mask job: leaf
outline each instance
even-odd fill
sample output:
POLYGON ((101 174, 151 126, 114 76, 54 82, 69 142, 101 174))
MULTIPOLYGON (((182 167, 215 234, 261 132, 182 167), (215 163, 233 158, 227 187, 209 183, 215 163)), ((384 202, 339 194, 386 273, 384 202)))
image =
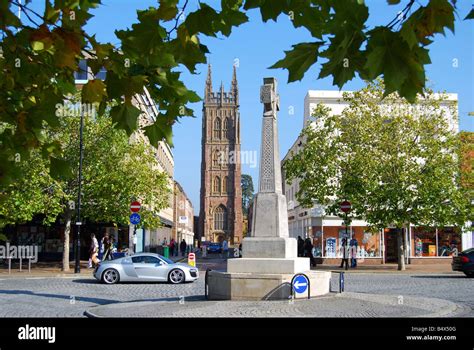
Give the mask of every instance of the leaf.
POLYGON ((158 118, 154 124, 144 127, 145 133, 149 140, 152 145, 157 145, 159 141, 165 140, 171 147, 173 146, 172 139, 172 129, 171 125, 165 123, 158 118))
POLYGON ((107 96, 106 87, 103 81, 99 79, 95 79, 93 80, 89 80, 82 88, 82 99, 84 103, 89 103, 100 102, 107 96))
POLYGON ((474 7, 464 19, 465 20, 470 19, 474 19, 474 7))
POLYGON ((285 51, 286 57, 278 61, 273 65, 269 68, 273 69, 278 68, 284 68, 288 69, 289 73, 288 82, 291 82, 302 79, 306 71, 317 61, 319 48, 324 42, 314 42, 312 43, 304 43, 293 45, 293 50, 285 51))
POLYGON ((67 160, 51 157, 50 160, 50 173, 52 177, 57 179, 61 178, 65 178, 66 179, 71 178, 73 174, 72 171, 70 164, 67 160))
POLYGON ((211 7, 204 3, 200 3, 200 8, 196 11, 189 14, 186 18, 184 24, 188 30, 189 35, 200 33, 210 36, 215 36, 216 30, 214 29, 214 25, 215 21, 219 20, 219 16, 217 12, 211 7))
POLYGON ((389 29, 385 27, 377 27, 369 32, 370 38, 367 47, 367 60, 364 68, 368 79, 373 80, 383 73, 385 85, 385 96, 395 91, 399 92, 401 96, 407 98, 410 102, 414 102, 417 93, 421 93, 425 85, 424 65, 431 63, 428 54, 428 50, 415 45, 412 50, 398 32, 393 32, 389 29))
POLYGON ((254 8, 260 8, 261 16, 263 21, 266 22, 271 18, 274 22, 281 13, 286 11, 289 9, 288 2, 283 0, 278 1, 272 0, 248 0, 245 2, 244 9, 246 10, 254 8))
POLYGON ((177 16, 178 12, 177 3, 178 5, 178 0, 160 0, 160 5, 157 11, 158 18, 168 21, 174 19, 176 15, 177 16))
POLYGON ((141 113, 139 109, 128 102, 123 103, 123 104, 113 107, 110 112, 113 122, 117 123, 117 127, 123 129, 130 135, 137 129, 137 119, 141 113))

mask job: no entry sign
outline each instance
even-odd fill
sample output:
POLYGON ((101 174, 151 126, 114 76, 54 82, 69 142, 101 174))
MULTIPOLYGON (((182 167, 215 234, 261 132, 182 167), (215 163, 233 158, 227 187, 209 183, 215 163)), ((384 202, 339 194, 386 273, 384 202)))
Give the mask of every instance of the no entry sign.
POLYGON ((344 201, 340 203, 340 207, 341 211, 344 211, 342 212, 346 213, 350 212, 351 208, 351 203, 348 201, 344 201))
POLYGON ((196 261, 195 254, 193 253, 189 253, 188 256, 188 265, 195 267, 196 265, 196 261))
POLYGON ((130 206, 130 210, 133 212, 139 212, 141 208, 141 206, 140 202, 136 201, 132 202, 130 206))

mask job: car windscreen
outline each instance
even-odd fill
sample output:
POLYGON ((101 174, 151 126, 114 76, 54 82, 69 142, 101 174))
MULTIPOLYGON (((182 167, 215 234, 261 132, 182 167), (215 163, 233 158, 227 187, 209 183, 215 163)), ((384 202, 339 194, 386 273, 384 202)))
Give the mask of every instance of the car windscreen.
POLYGON ((474 254, 474 248, 470 248, 468 249, 463 251, 462 254, 470 255, 474 254))

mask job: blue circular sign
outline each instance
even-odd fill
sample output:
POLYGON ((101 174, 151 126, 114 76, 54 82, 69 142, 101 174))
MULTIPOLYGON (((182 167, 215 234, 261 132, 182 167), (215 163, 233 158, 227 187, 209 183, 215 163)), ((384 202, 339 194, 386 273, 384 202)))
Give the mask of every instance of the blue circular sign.
POLYGON ((303 275, 298 275, 294 278, 293 283, 293 288, 296 293, 303 293, 307 290, 308 286, 308 282, 307 278, 303 275))
POLYGON ((138 225, 140 222, 141 218, 139 214, 137 213, 132 213, 130 216, 130 223, 134 225, 138 225))

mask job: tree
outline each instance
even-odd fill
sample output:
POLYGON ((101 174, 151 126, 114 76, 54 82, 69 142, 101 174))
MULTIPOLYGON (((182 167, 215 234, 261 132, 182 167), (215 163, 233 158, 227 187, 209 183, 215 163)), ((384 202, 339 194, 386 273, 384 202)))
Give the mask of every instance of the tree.
POLYGON ((242 213, 243 211, 245 217, 247 217, 249 206, 251 201, 253 197, 254 191, 253 181, 251 176, 247 174, 242 174, 241 178, 242 198, 242 213))
POLYGON ((474 132, 463 131, 459 134, 461 142, 460 156, 461 162, 461 179, 463 187, 467 190, 471 192, 471 198, 473 198, 474 193, 474 132))
MULTIPOLYGON (((83 194, 82 214, 86 219, 97 222, 110 222, 116 224, 129 224, 129 205, 134 198, 142 202, 141 215, 144 227, 159 227, 160 221, 156 213, 168 205, 170 193, 167 175, 157 169, 157 161, 152 146, 138 138, 137 142, 130 142, 125 131, 114 128, 111 118, 106 112, 106 116, 85 117, 84 129, 83 194)), ((53 166, 64 168, 56 178, 51 176, 47 170, 49 164, 38 154, 23 162, 25 177, 11 186, 1 194, 7 199, 0 210, 0 219, 6 223, 19 223, 31 220, 35 214, 46 214, 45 223, 53 223, 60 214, 65 222, 63 261, 63 270, 69 271, 69 257, 71 222, 75 215, 75 208, 78 189, 77 172, 79 141, 79 119, 66 112, 61 119, 59 128, 48 128, 48 137, 52 143, 60 144, 64 152, 63 156, 65 161, 53 166)))
MULTIPOLYGON (((425 86, 425 65, 430 63, 428 48, 435 34, 443 34, 446 28, 454 32, 455 24, 456 0, 428 0, 425 6, 413 0, 405 0, 406 6, 395 14, 391 23, 381 23, 374 27, 367 26, 369 11, 363 0, 330 1, 326 0, 222 0, 219 9, 200 1, 198 10, 187 12, 188 0, 159 0, 159 6, 137 11, 138 21, 128 29, 115 32, 120 44, 102 43, 84 30, 94 8, 100 6, 100 0, 45 0, 44 12, 39 13, 32 8, 31 1, 0 0, 0 122, 7 122, 14 127, 0 132, 0 185, 16 181, 22 169, 14 162, 15 156, 29 157, 31 149, 40 149, 44 157, 61 158, 61 150, 51 146, 49 141, 40 136, 46 125, 56 127, 59 122, 55 106, 75 89, 73 74, 80 71, 79 60, 91 56, 90 67, 95 75, 104 67, 108 72, 105 81, 94 79, 85 84, 81 94, 85 103, 97 102, 102 112, 111 102, 117 105, 110 111, 116 126, 130 134, 137 129, 138 110, 131 102, 132 96, 147 87, 161 114, 155 123, 145 128, 145 133, 153 144, 164 138, 171 144, 172 126, 179 118, 193 115, 187 104, 201 100, 196 93, 187 89, 181 78, 180 68, 196 74, 195 65, 206 62, 207 47, 199 42, 202 36, 229 36, 234 28, 248 21, 247 12, 258 9, 264 22, 287 15, 295 28, 304 27, 315 39, 311 42, 298 43, 270 68, 288 68, 289 82, 299 80, 320 57, 326 60, 318 77, 333 76, 333 83, 340 87, 357 75, 370 80, 382 75, 386 83, 385 95, 395 91, 412 102, 425 86), (21 20, 15 15, 18 7, 22 13, 21 20)), ((402 0, 387 0, 389 11, 402 0)), ((474 19, 473 10, 464 19, 474 19)))
MULTIPOLYGON (((320 105, 314 112, 315 121, 302 132, 303 145, 284 166, 289 180, 300 179, 300 189, 296 195, 302 205, 311 206, 316 202, 325 205, 330 214, 339 215, 339 201, 348 200, 353 204, 349 218, 360 218, 366 220, 371 227, 382 228, 392 225, 399 229, 399 269, 404 269, 404 249, 402 232, 409 224, 430 226, 463 225, 469 216, 469 203, 465 191, 460 185, 459 158, 459 138, 447 122, 447 109, 439 107, 444 95, 438 96, 429 91, 413 105, 394 93, 384 98, 384 88, 382 83, 370 84, 360 91, 343 96, 350 105, 339 115, 330 115, 328 109, 320 105)), ((458 117, 453 105, 450 110, 454 119, 458 117)))

